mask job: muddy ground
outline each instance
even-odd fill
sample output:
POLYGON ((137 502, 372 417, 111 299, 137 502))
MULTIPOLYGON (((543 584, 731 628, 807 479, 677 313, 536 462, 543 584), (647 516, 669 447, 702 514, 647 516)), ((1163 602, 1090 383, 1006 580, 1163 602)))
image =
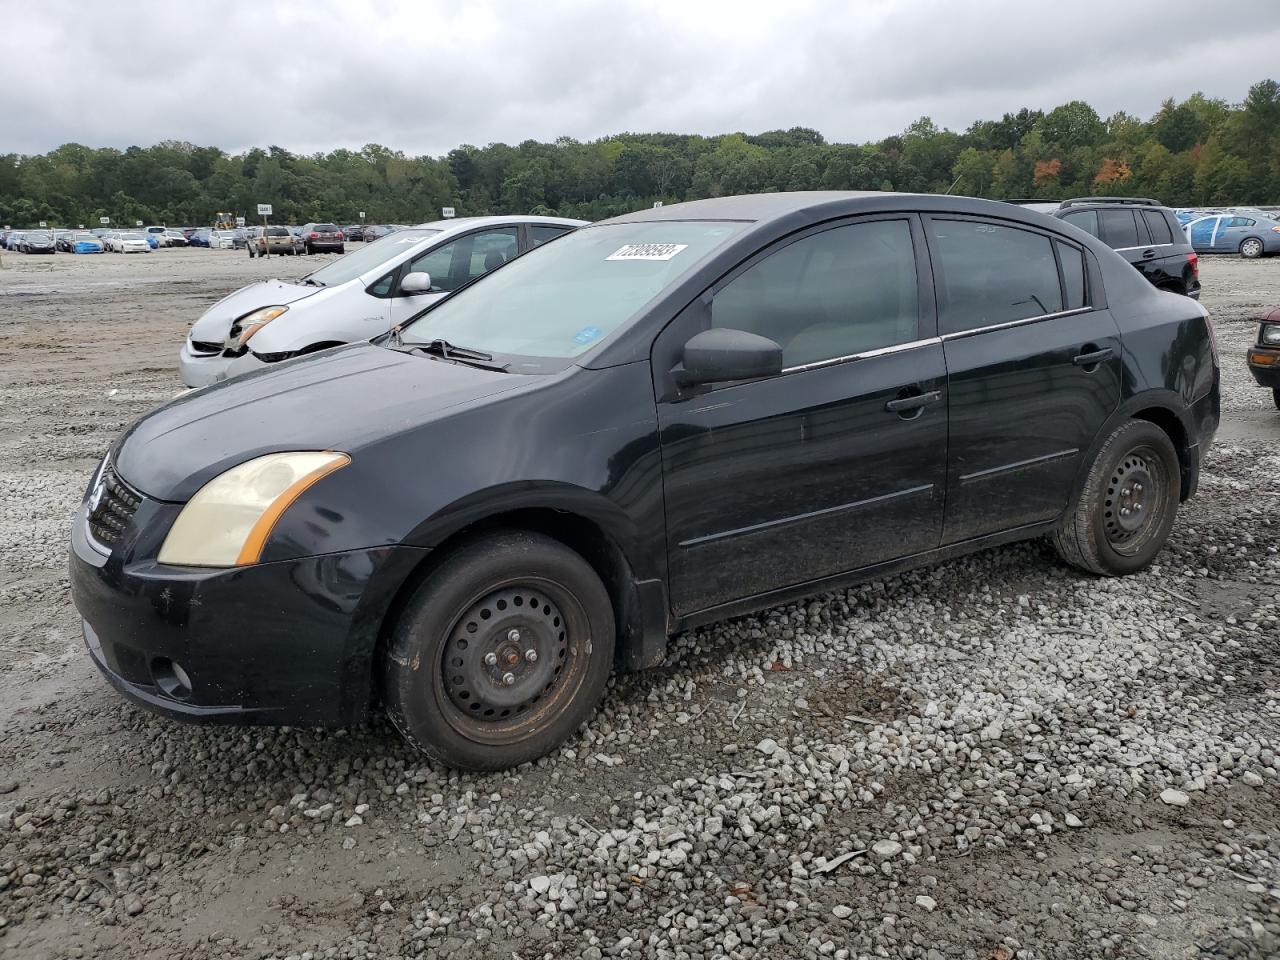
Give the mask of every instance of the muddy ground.
POLYGON ((1204 302, 1215 314, 1223 364, 1224 422, 1197 499, 1183 507, 1171 546, 1151 573, 1101 582, 1065 569, 1042 543, 1014 546, 683 636, 663 669, 619 680, 585 733, 552 758, 505 776, 452 775, 411 754, 384 723, 347 731, 200 729, 148 716, 121 702, 86 660, 64 570, 69 518, 98 459, 126 423, 177 393, 176 354, 189 323, 211 302, 252 278, 302 275, 322 258, 248 259, 241 251, 179 250, 131 256, 3 256, 0 286, 0 955, 7 957, 673 957, 1274 957, 1280 954, 1280 632, 1275 598, 1280 587, 1280 413, 1242 367, 1258 308, 1280 305, 1280 261, 1204 260, 1204 302))

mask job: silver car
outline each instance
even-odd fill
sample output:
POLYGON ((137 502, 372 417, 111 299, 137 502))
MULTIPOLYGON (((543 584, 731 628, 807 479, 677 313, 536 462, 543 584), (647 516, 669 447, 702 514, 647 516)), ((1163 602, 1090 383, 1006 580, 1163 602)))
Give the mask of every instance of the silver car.
POLYGON ((193 325, 179 355, 182 381, 189 387, 202 386, 265 367, 282 360, 340 344, 370 339, 405 321, 426 306, 529 249, 583 225, 586 221, 536 216, 499 216, 443 220, 400 230, 332 262, 296 281, 269 280, 244 286, 209 308, 193 325))
POLYGON ((1203 216, 1192 220, 1184 226, 1191 244, 1196 253, 1237 253, 1242 257, 1250 259, 1280 253, 1280 221, 1260 215, 1247 215, 1231 212, 1203 216))

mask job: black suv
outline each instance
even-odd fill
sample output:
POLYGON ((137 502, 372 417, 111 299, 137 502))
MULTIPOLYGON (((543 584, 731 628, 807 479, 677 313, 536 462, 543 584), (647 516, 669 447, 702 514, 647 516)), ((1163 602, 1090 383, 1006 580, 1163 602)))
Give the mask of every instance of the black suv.
POLYGON ((1070 223, 1099 238, 1126 259, 1156 287, 1198 299, 1200 294, 1198 258, 1173 211, 1153 199, 1120 197, 1087 197, 1067 200, 1049 214, 1070 223))
POLYGON ((494 770, 553 751, 596 709, 612 669, 662 665, 672 633, 1009 541, 1048 535, 1065 561, 1097 575, 1121 575, 1146 569, 1166 542, 1181 503, 1191 496, 1219 419, 1219 368, 1205 308, 1155 290, 1103 243, 1058 221, 1005 204, 949 196, 804 192, 717 198, 645 210, 579 229, 490 271, 382 338, 312 353, 180 396, 127 428, 92 479, 72 529, 71 586, 91 658, 122 693, 150 709, 195 721, 352 724, 381 709, 417 748, 452 765, 494 770))

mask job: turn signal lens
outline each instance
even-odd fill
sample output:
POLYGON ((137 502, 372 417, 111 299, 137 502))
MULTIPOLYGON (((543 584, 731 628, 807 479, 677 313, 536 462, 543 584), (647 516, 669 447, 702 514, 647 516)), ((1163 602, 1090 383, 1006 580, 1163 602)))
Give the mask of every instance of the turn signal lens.
POLYGON ((1268 352, 1250 350, 1247 355, 1247 361, 1250 365, 1261 366, 1275 366, 1280 365, 1280 354, 1268 352))
POLYGON ((351 458, 343 453, 326 451, 269 454, 238 465, 205 484, 185 506, 170 530, 158 555, 159 563, 189 566, 227 567, 257 563, 274 525, 294 501, 312 485, 328 474, 348 464, 351 458))

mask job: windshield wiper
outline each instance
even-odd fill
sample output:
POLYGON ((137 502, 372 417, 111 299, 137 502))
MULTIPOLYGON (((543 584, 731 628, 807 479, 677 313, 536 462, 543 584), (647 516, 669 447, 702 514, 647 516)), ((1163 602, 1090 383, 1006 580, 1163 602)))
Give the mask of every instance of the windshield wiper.
POLYGON ((314 286, 323 287, 327 285, 317 280, 310 276, 305 277, 301 278, 302 283, 314 286))
POLYGON ((410 345, 408 351, 439 356, 443 359, 491 370, 504 371, 508 369, 509 363, 495 362, 491 354, 465 347, 454 345, 443 339, 436 339, 427 343, 410 345))
POLYGON ((421 345, 417 348, 429 353, 439 353, 443 358, 450 359, 456 357, 460 358, 493 361, 491 354, 453 344, 443 339, 435 339, 425 344, 421 345))

